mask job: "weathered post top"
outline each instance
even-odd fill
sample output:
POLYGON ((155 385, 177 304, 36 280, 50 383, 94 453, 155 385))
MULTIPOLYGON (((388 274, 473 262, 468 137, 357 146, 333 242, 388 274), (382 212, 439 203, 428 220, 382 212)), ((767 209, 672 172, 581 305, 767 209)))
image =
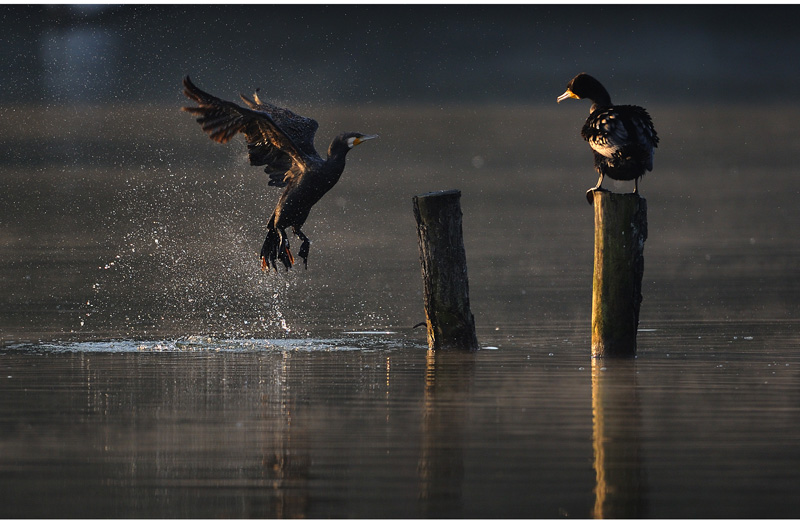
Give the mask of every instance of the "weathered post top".
POLYGON ((474 318, 470 310, 466 258, 463 242, 462 219, 459 190, 448 190, 423 194, 413 197, 414 213, 416 219, 423 281, 428 343, 431 350, 448 349, 477 350, 479 346, 475 332, 474 318))
POLYGON ((425 199, 434 197, 438 197, 451 196, 460 199, 461 191, 457 189, 453 189, 449 190, 440 190, 426 193, 413 197, 416 199, 425 199))

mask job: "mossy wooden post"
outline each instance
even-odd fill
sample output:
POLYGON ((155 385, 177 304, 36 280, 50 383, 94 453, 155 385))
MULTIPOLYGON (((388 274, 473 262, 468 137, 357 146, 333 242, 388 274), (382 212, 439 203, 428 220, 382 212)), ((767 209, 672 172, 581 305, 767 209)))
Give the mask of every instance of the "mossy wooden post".
POLYGON ((646 201, 637 194, 619 194, 601 190, 593 190, 593 198, 595 225, 595 238, 592 317, 592 354, 596 357, 609 357, 613 356, 632 357, 636 355, 636 340, 642 296, 641 287, 644 265, 643 253, 647 232, 647 218, 646 201))
POLYGON ((479 348, 475 330, 474 318, 470 310, 466 258, 463 240, 460 200, 461 193, 457 190, 447 190, 413 197, 414 213, 416 219, 424 290, 424 301, 427 325, 427 337, 430 350, 453 349, 473 351, 479 348))

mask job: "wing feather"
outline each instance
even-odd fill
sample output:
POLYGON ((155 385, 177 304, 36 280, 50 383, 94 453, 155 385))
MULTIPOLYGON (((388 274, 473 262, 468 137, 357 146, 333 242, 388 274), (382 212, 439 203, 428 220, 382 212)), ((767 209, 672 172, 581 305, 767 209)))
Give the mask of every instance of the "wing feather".
POLYGON ((314 146, 314 140, 315 134, 318 128, 318 123, 313 119, 301 116, 289 110, 260 100, 255 92, 253 101, 240 94, 240 98, 245 102, 250 109, 266 113, 270 115, 275 123, 288 135, 297 146, 301 150, 310 156, 318 156, 314 146))
POLYGON ((652 170, 654 149, 658 143, 658 138, 649 115, 643 108, 636 106, 615 106, 597 111, 590 116, 581 132, 584 139, 588 141, 592 149, 604 157, 613 158, 622 155, 627 155, 632 148, 643 150, 647 156, 645 164, 648 170, 652 170))
POLYGON ((212 140, 225 144, 239 132, 245 135, 251 165, 262 166, 270 178, 269 184, 275 186, 285 186, 292 175, 292 165, 305 166, 311 157, 318 157, 313 145, 313 138, 317 126, 316 122, 273 105, 255 104, 254 108, 250 101, 245 100, 250 107, 245 108, 233 103, 220 99, 197 88, 187 75, 183 82, 185 95, 197 103, 198 107, 182 107, 183 110, 198 116, 197 121, 212 140))

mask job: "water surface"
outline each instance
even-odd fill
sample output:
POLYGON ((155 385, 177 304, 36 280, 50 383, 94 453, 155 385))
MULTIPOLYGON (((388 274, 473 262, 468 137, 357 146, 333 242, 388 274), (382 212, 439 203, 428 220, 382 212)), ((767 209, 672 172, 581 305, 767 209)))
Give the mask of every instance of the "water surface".
POLYGON ((328 340, 218 340, 201 336, 182 340, 13 345, 2 350, 0 413, 2 424, 4 517, 320 517, 355 518, 440 517, 660 517, 753 518, 794 516, 798 479, 800 420, 800 359, 793 353, 774 351, 793 335, 757 323, 730 333, 716 324, 680 326, 683 336, 667 333, 668 345, 657 342, 666 327, 639 335, 645 349, 636 360, 591 361, 584 345, 564 339, 544 342, 516 333, 475 354, 428 355, 423 345, 391 336, 347 335, 328 340))

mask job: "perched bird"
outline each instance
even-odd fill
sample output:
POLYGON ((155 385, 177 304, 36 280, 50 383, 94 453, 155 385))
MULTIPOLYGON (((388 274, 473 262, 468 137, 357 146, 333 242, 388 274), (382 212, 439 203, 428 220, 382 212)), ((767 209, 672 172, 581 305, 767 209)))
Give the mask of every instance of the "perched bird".
POLYGON ((589 144, 594 153, 594 161, 595 167, 600 176, 596 186, 587 191, 587 198, 592 204, 593 196, 592 190, 600 189, 604 176, 623 181, 634 180, 634 193, 638 193, 638 179, 642 177, 646 171, 652 171, 654 151, 659 141, 650 116, 644 108, 632 105, 612 105, 610 95, 600 82, 586 73, 581 73, 570 81, 565 92, 556 99, 558 103, 569 98, 592 100, 589 116, 581 131, 581 135, 589 144))
POLYGON ((197 88, 187 75, 183 81, 185 95, 197 103, 199 107, 183 107, 182 110, 198 116, 197 121, 213 141, 226 143, 239 132, 245 135, 251 165, 263 166, 270 179, 268 186, 286 187, 268 223, 268 230, 261 252, 261 268, 268 272, 270 266, 277 271, 276 260, 280 261, 288 271, 294 263, 286 230, 289 226, 302 242, 298 255, 302 258, 306 269, 310 245, 309 239, 301 230, 312 208, 338 181, 344 169, 346 155, 354 146, 378 136, 351 132, 338 135, 331 143, 325 160, 315 151, 314 138, 318 125, 315 120, 298 115, 291 111, 260 100, 256 91, 252 100, 240 95, 247 107, 219 99, 197 88))

